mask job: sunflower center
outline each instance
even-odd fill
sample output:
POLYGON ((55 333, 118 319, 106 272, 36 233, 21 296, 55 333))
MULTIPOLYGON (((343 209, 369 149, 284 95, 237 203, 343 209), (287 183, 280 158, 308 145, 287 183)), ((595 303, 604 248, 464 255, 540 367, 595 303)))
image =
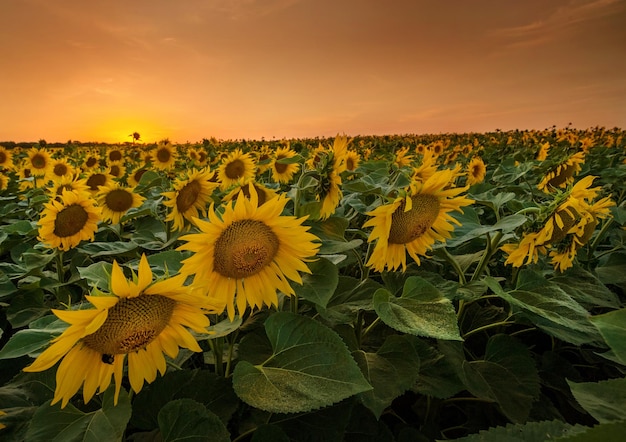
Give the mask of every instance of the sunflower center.
POLYGON ((0 152, 0 164, 4 164, 7 160, 7 157, 5 153, 4 152, 0 152))
POLYGON ((347 158, 346 162, 346 166, 347 170, 352 171, 355 169, 355 164, 353 159, 351 158, 347 158))
POLYGON ((286 172, 288 168, 288 164, 279 163, 278 161, 286 157, 278 155, 276 159, 275 166, 276 171, 281 174, 286 172))
POLYGON ((225 170, 225 174, 228 178, 233 180, 238 179, 244 175, 245 171, 245 166, 242 160, 237 159, 232 161, 226 165, 225 170))
POLYGON ((131 193, 123 189, 115 189, 107 193, 105 200, 106 206, 111 210, 115 212, 124 212, 131 208, 133 204, 133 197, 131 193))
POLYGON ((139 182, 141 178, 146 171, 146 169, 140 169, 136 171, 133 176, 136 181, 139 182))
POLYGON ((89 157, 85 163, 86 166, 89 167, 93 167, 98 163, 98 159, 94 157, 89 157))
POLYGON ((260 271, 272 261, 279 249, 279 241, 273 230, 261 221, 247 219, 234 222, 223 231, 215 243, 214 256, 214 267, 216 272, 226 277, 240 279, 252 276, 260 271))
POLYGON ((61 238, 70 237, 80 232, 85 225, 88 219, 88 214, 84 208, 81 205, 75 204, 66 207, 57 214, 54 224, 54 233, 56 236, 61 238))
POLYGON ((61 176, 67 175, 66 174, 68 173, 68 169, 66 165, 64 164, 56 164, 53 169, 54 176, 55 175, 60 177, 61 176))
POLYGON ((116 151, 111 151, 109 154, 109 159, 112 161, 120 161, 122 158, 122 154, 120 151, 114 150, 116 151))
POLYGON ((119 177, 121 174, 121 170, 119 166, 117 165, 112 165, 110 168, 110 169, 109 173, 115 177, 119 177))
POLYGON ((428 194, 419 194, 411 197, 412 201, 412 206, 411 210, 405 212, 405 201, 398 207, 392 215, 392 220, 390 229, 388 242, 394 244, 406 244, 422 236, 432 225, 439 215, 440 205, 439 200, 436 196, 428 194))
POLYGON ((123 298, 113 307, 109 309, 107 318, 97 331, 83 338, 83 343, 93 350, 106 355, 126 354, 144 348, 149 344, 164 330, 171 318, 177 301, 162 295, 141 295, 133 298, 123 298))
POLYGON ((32 157, 31 162, 32 166, 37 169, 45 168, 46 166, 46 160, 44 156, 39 154, 36 154, 32 157))
POLYGON ((176 205, 179 212, 184 212, 191 208, 197 200, 201 190, 201 186, 199 182, 194 180, 185 185, 179 192, 176 198, 176 205))
POLYGON ((93 191, 97 191, 99 187, 105 184, 107 179, 105 175, 101 173, 95 173, 97 174, 93 174, 87 179, 86 183, 90 188, 93 191))
POLYGON ((160 162, 165 163, 166 163, 170 160, 171 156, 170 151, 167 149, 159 149, 157 152, 157 158, 160 162))

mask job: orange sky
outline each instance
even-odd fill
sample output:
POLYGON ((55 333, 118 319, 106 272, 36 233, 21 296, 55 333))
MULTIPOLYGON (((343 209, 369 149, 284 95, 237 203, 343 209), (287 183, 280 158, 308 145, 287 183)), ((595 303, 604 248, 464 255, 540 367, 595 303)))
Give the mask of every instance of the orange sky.
POLYGON ((626 0, 183 0, 1 0, 0 9, 0 141, 130 141, 129 134, 137 130, 146 142, 167 138, 175 142, 196 142, 206 138, 288 138, 317 136, 459 132, 564 127, 571 122, 576 128, 626 126, 626 0))

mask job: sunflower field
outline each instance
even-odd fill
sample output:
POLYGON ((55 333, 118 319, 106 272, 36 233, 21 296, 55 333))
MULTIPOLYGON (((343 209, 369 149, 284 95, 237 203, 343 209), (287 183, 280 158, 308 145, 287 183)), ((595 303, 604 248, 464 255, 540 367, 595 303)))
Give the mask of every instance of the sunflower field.
POLYGON ((194 144, 152 143, 1 143, 0 156, 0 441, 399 441, 606 441, 619 440, 626 428, 626 132, 618 128, 555 129, 430 135, 365 136, 282 140, 205 140, 194 144))

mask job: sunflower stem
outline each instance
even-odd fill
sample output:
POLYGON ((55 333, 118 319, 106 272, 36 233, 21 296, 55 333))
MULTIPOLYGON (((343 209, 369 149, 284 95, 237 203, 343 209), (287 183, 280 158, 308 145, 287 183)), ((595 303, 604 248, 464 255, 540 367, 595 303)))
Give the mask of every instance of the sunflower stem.
POLYGON ((513 322, 507 321, 511 318, 510 317, 502 321, 493 323, 482 326, 475 329, 471 330, 463 335, 463 339, 467 339, 470 336, 476 333, 496 327, 510 325, 515 323, 513 322))
POLYGON ((502 231, 498 231, 492 239, 488 232, 486 233, 487 241, 486 247, 482 257, 471 278, 470 281, 475 281, 482 275, 486 268, 490 260, 497 250, 497 247, 503 235, 502 231))
POLYGON ((297 294, 293 294, 290 299, 290 310, 292 313, 297 314, 298 312, 298 296, 297 294))
POLYGON ((361 334, 361 340, 376 326, 377 326, 380 321, 380 317, 377 317, 361 334))
POLYGON ((57 278, 59 283, 63 283, 64 281, 64 268, 63 259, 64 251, 59 249, 57 249, 55 258, 56 262, 56 266, 57 278))
POLYGON ((609 218, 609 219, 605 221, 600 231, 590 246, 589 254, 590 258, 594 253, 601 240, 602 240, 605 234, 608 230, 611 225, 613 224, 614 220, 613 218, 609 218))
POLYGON ((464 286, 467 282, 465 275, 458 262, 454 257, 454 256, 450 254, 446 247, 441 248, 443 249, 444 255, 446 259, 453 267, 459 278, 459 282, 464 286))
POLYGON ((229 344, 229 347, 224 376, 226 378, 230 377, 231 366, 234 353, 234 349, 239 333, 239 329, 237 329, 234 334, 229 344))

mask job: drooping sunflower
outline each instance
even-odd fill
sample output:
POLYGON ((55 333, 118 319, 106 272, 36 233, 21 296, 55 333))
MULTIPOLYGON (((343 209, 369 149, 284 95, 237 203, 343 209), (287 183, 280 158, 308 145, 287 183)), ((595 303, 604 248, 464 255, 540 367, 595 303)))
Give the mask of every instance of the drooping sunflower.
POLYGON ((500 248, 508 255, 505 263, 517 267, 531 263, 537 263, 540 255, 550 254, 552 265, 561 272, 572 266, 578 250, 590 240, 600 220, 610 215, 609 207, 616 205, 608 196, 597 201, 593 201, 600 191, 599 187, 589 188, 595 178, 594 176, 586 176, 565 192, 555 196, 555 204, 548 205, 546 210, 541 217, 523 235, 518 243, 506 244, 500 248))
POLYGON ((32 175, 37 177, 41 177, 45 176, 49 173, 51 166, 51 157, 49 153, 46 149, 42 148, 37 148, 33 147, 27 151, 26 165, 30 170, 32 175))
POLYGON ((585 156, 583 150, 572 155, 552 169, 548 171, 537 187, 539 189, 547 193, 551 192, 555 189, 559 188, 563 189, 574 182, 575 175, 582 170, 582 165, 585 161, 585 156))
POLYGON ((206 208, 213 192, 218 184, 209 181, 213 174, 208 168, 199 171, 194 169, 188 172, 187 176, 178 179, 173 185, 174 191, 164 192, 163 195, 166 199, 163 204, 171 209, 165 219, 167 221, 173 221, 172 227, 176 231, 182 231, 185 227, 185 220, 191 222, 194 217, 204 216, 206 213, 206 208))
POLYGON ((93 241, 101 216, 101 209, 95 205, 95 200, 83 192, 66 190, 61 193, 60 198, 50 200, 45 204, 39 220, 38 239, 49 248, 57 248, 61 250, 67 250, 77 246, 84 240, 93 241))
POLYGON ((406 196, 396 198, 392 203, 382 205, 367 214, 373 218, 364 223, 363 227, 373 227, 367 242, 377 241, 367 265, 378 271, 382 271, 387 267, 392 271, 401 266, 404 272, 406 269, 406 256, 407 252, 419 266, 420 262, 419 256, 425 256, 427 251, 438 241, 449 239, 457 221, 449 213, 453 211, 462 212, 462 207, 472 204, 472 200, 464 196, 458 196, 468 188, 454 187, 455 170, 445 169, 436 172, 425 181, 414 181, 409 188, 406 196))
POLYGON ((292 162, 286 163, 281 161, 287 160, 296 157, 297 153, 290 148, 289 144, 286 146, 277 148, 271 163, 272 175, 273 182, 276 182, 286 184, 292 180, 294 175, 300 170, 300 164, 297 162, 292 162))
POLYGON ((235 202, 226 205, 222 214, 218 215, 212 204, 207 220, 194 219, 201 232, 181 237, 186 243, 177 249, 194 252, 192 256, 183 261, 181 275, 194 275, 193 283, 209 296, 212 304, 227 310, 229 318, 233 319, 236 311, 242 316, 247 307, 256 308, 278 304, 277 290, 288 296, 293 295, 294 291, 289 282, 303 283, 299 272, 311 273, 305 263, 313 258, 320 246, 316 237, 308 231, 309 227, 301 225, 306 219, 281 214, 288 200, 283 194, 271 199, 260 206, 254 186, 249 186, 250 198, 239 196, 235 202))
POLYGON ((475 156, 470 161, 467 167, 467 177, 466 184, 471 185, 477 184, 483 182, 487 171, 484 163, 481 157, 475 156))
POLYGON ((413 160, 413 156, 409 152, 409 147, 404 147, 395 152, 394 157, 394 164, 399 168, 411 165, 413 160))
POLYGON ((133 191, 135 189, 131 187, 126 187, 118 183, 111 183, 111 184, 100 187, 95 197, 102 210, 102 220, 114 224, 119 223, 121 218, 126 212, 132 208, 140 207, 146 198, 133 191))
POLYGON ((219 166, 217 172, 217 177, 220 184, 220 188, 224 190, 239 183, 244 182, 254 177, 256 169, 256 166, 253 157, 248 153, 243 153, 241 149, 237 149, 226 155, 219 166))
POLYGON ((6 190, 8 187, 9 181, 9 177, 4 173, 0 171, 0 191, 6 190))
POLYGON ((537 154, 536 160, 539 161, 543 161, 547 159, 549 150, 551 146, 548 140, 547 142, 542 143, 537 154))
POLYGON ((153 165, 156 169, 163 170, 167 171, 172 169, 176 161, 177 154, 175 148, 168 140, 164 140, 159 142, 152 152, 151 156, 151 160, 153 165))
POLYGON ((213 312, 206 299, 184 284, 184 278, 177 276, 153 282, 153 275, 144 253, 139 263, 138 272, 131 281, 127 280, 120 266, 114 260, 110 282, 110 293, 96 292, 85 297, 95 308, 76 310, 52 310, 57 317, 70 325, 63 333, 52 341, 52 345, 42 352, 32 364, 23 370, 27 372, 39 372, 49 369, 61 360, 56 373, 56 387, 52 404, 61 401, 61 407, 65 407, 82 386, 83 402, 88 402, 97 392, 104 393, 113 378, 115 385, 114 403, 117 404, 122 382, 125 362, 128 355, 128 376, 132 390, 139 392, 145 382, 150 383, 156 379, 157 371, 162 375, 166 372, 165 354, 172 358, 177 357, 180 346, 200 353, 201 349, 188 328, 198 333, 207 333, 209 320, 206 314, 213 312))

